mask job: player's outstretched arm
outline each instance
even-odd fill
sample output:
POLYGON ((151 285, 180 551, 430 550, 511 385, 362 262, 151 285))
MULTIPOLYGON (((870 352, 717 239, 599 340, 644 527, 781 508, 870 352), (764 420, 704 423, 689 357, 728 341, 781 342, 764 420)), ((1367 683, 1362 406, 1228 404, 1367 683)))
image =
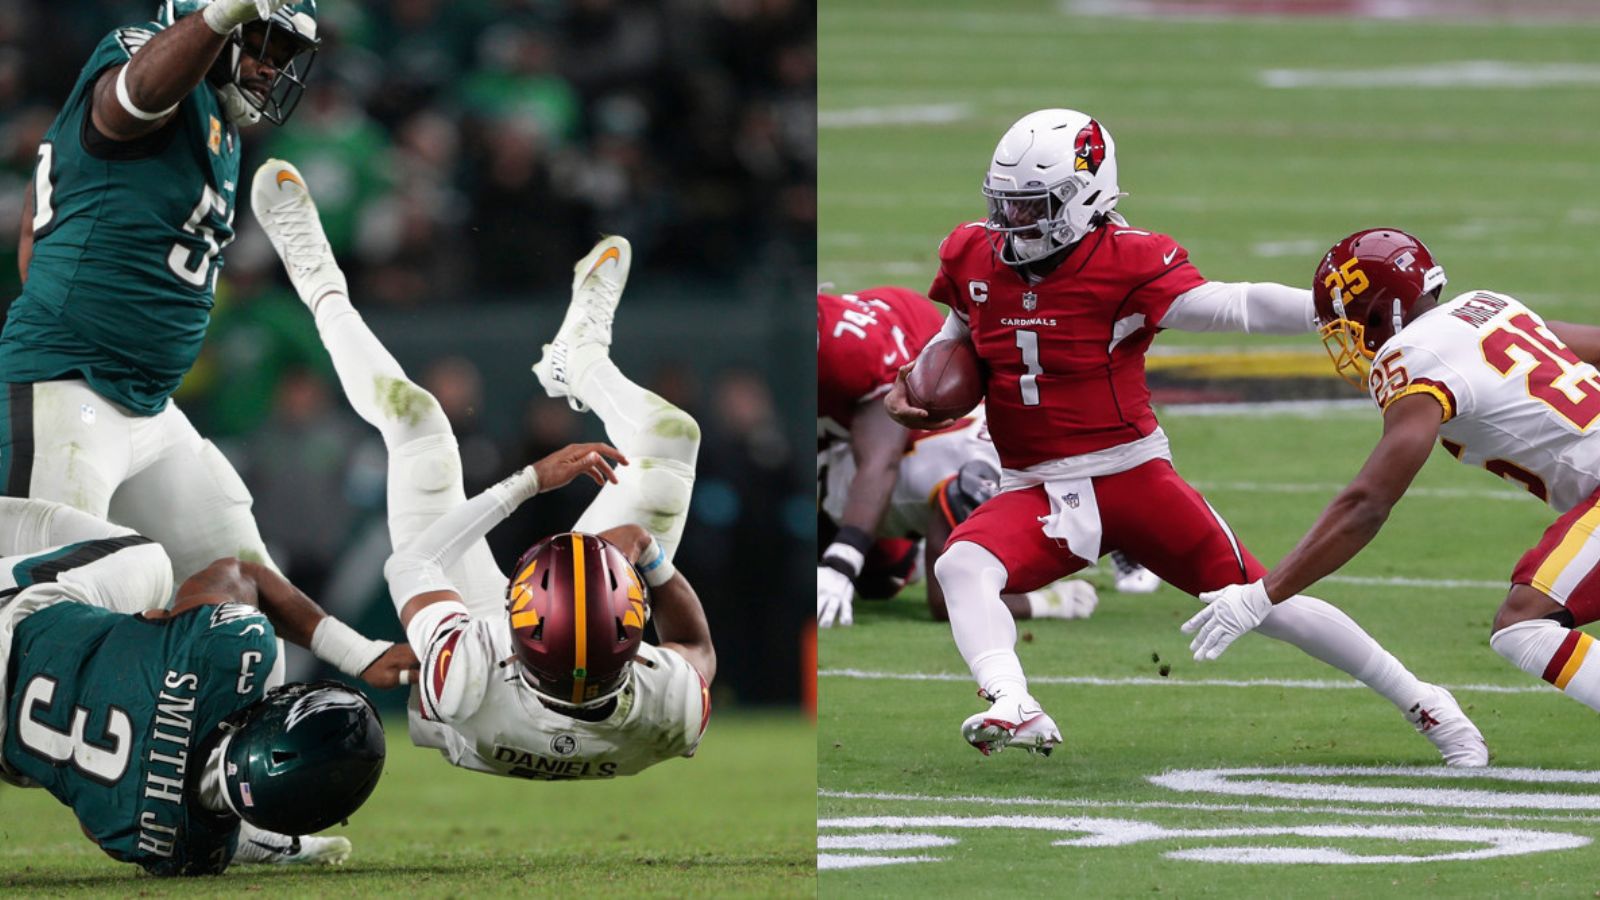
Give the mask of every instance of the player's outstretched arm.
POLYGON ((1442 405, 1428 393, 1403 396, 1389 404, 1384 414, 1384 429, 1382 437, 1353 481, 1331 501, 1301 541, 1263 580, 1269 600, 1276 603, 1293 596, 1346 564, 1376 536, 1395 504, 1400 500, 1432 452, 1442 421, 1442 405))
POLYGON ((1551 321, 1547 321, 1546 325, 1557 337, 1563 343, 1577 355, 1581 360, 1590 364, 1600 366, 1600 327, 1590 325, 1551 321))
POLYGON ((621 452, 606 444, 597 442, 569 445, 524 468, 446 513, 389 558, 384 570, 402 627, 409 628, 412 618, 428 605, 461 600, 444 570, 523 503, 536 494, 565 486, 582 475, 602 485, 618 482, 612 464, 627 465, 627 459, 621 452))
POLYGON ((1316 330, 1312 291, 1269 282, 1253 283, 1207 282, 1178 296, 1161 318, 1159 327, 1195 332, 1237 332, 1257 334, 1299 334, 1316 330))
POLYGON ((1181 630, 1196 635, 1190 646, 1196 661, 1217 659, 1237 638, 1259 626, 1275 604, 1284 601, 1344 565, 1375 537, 1395 503, 1402 497, 1431 452, 1442 418, 1442 405, 1429 394, 1405 395, 1391 402, 1385 410, 1383 436, 1352 483, 1333 499, 1293 551, 1262 579, 1247 585, 1237 584, 1200 594, 1207 606, 1182 625, 1181 630))
POLYGON ((171 117, 181 100, 200 83, 219 55, 234 27, 266 18, 289 0, 216 0, 196 14, 187 16, 151 37, 124 65, 105 70, 95 85, 91 113, 93 125, 103 136, 116 141, 131 141, 161 128, 171 117))
POLYGON ((709 685, 714 680, 716 665, 715 651, 705 613, 696 593, 683 575, 674 569, 651 534, 641 526, 630 524, 602 531, 599 536, 617 546, 651 586, 652 617, 661 646, 675 651, 685 658, 709 685))
POLYGON ((177 599, 169 615, 178 615, 197 606, 236 602, 259 608, 282 639, 311 650, 317 657, 353 677, 360 677, 374 688, 391 688, 414 681, 420 665, 409 646, 369 640, 327 613, 280 574, 264 565, 228 558, 218 560, 185 581, 178 589, 177 599))

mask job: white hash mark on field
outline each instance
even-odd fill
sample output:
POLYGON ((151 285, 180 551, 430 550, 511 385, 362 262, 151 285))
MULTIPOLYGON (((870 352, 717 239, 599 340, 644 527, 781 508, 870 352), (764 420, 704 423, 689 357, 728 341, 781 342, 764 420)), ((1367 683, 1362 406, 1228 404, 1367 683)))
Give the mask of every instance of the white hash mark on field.
POLYGON ((956 103, 854 108, 818 111, 817 120, 819 128, 848 128, 938 124, 946 124, 962 120, 970 116, 970 108, 965 104, 956 103))
POLYGON ((859 792, 818 789, 817 796, 824 799, 912 802, 959 805, 987 805, 1009 807, 1051 807, 1071 809, 1142 809, 1210 812, 1240 812, 1354 816, 1360 817, 1437 819, 1444 815, 1454 819, 1600 824, 1600 816, 1583 814, 1519 813, 1483 811, 1469 812, 1444 812, 1424 807, 1413 809, 1302 804, 1294 805, 1268 805, 1254 802, 1222 803, 1163 801, 1109 801, 1080 798, 999 797, 971 795, 945 796, 882 792, 859 792))
POLYGON ((1576 63, 1527 63, 1498 60, 1468 60, 1412 66, 1368 67, 1353 69, 1264 69, 1259 76, 1260 83, 1268 88, 1287 89, 1373 88, 1408 87, 1430 89, 1530 89, 1557 86, 1586 86, 1600 84, 1600 65, 1576 63))
MULTIPOLYGON (((1148 676, 1118 677, 1029 675, 1028 682, 1035 684, 1091 686, 1100 687, 1190 687, 1279 688, 1317 690, 1365 689, 1365 685, 1353 680, 1317 679, 1188 679, 1148 676)), ((969 674, 946 673, 898 673, 843 668, 819 670, 818 676, 873 681, 969 682, 971 678, 969 674)), ((1452 692, 1469 692, 1511 694, 1559 693, 1552 686, 1541 684, 1513 685, 1479 684, 1441 685, 1452 692)))

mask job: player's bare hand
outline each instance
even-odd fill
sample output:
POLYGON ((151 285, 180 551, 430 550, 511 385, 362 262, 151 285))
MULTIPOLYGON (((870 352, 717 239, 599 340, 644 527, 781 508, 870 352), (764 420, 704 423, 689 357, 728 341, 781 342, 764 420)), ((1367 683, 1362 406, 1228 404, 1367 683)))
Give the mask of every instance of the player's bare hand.
POLYGON ((362 672, 362 680, 375 689, 387 689, 417 683, 420 672, 420 662, 409 645, 403 643, 392 646, 362 672))
POLYGON ((611 464, 625 465, 629 462, 619 450, 602 442, 573 444, 553 453, 533 465, 541 493, 564 487, 579 476, 586 475, 598 484, 617 483, 618 479, 611 464))
POLYGON ((887 412, 893 420, 904 427, 923 430, 936 430, 953 424, 956 420, 931 418, 927 411, 910 404, 907 377, 915 362, 901 366, 891 387, 884 400, 887 412))
POLYGON ((629 523, 599 532, 599 537, 618 547, 630 563, 637 564, 651 538, 650 533, 641 526, 629 523))

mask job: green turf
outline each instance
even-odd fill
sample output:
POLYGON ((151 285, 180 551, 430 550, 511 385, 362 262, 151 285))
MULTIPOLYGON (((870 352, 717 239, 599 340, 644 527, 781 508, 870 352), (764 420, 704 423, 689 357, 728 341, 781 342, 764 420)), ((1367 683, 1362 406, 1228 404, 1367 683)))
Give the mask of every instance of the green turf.
MULTIPOLYGON (((1194 664, 1177 626, 1194 610, 1193 600, 1166 587, 1151 597, 1125 597, 1103 589, 1101 607, 1087 622, 1020 622, 1020 655, 1030 675, 1155 679, 1157 683, 1104 686, 1034 684, 1034 692, 1063 727, 1068 742, 1049 760, 1011 751, 984 760, 958 738, 959 721, 980 709, 946 626, 928 621, 917 590, 892 603, 858 603, 856 628, 824 632, 820 649, 822 669, 957 675, 953 681, 884 681, 824 674, 819 749, 819 817, 1028 815, 1117 818, 1182 829, 1308 825, 1466 825, 1600 836, 1600 816, 1582 811, 1547 815, 1532 807, 1490 812, 1394 804, 1367 815, 1327 812, 1328 803, 1176 792, 1145 780, 1170 769, 1254 766, 1436 766, 1438 757, 1386 702, 1361 689, 1182 686, 1198 678, 1336 680, 1341 676, 1284 645, 1252 635, 1214 664, 1194 664), (837 793, 917 795, 922 800, 839 797, 837 793), (1139 806, 1152 803, 1238 806, 1222 810, 1139 806), (1028 806, 977 801, 1020 797, 1046 801, 1028 806), (1572 814, 1585 821, 1535 821, 1572 814)), ((1485 860, 1369 865, 1226 865, 1166 858, 1169 851, 1208 846, 1332 846, 1349 853, 1426 854, 1468 850, 1461 844, 1345 838, 1171 838, 1119 847, 1055 847, 1050 842, 1081 834, 948 827, 898 829, 959 839, 951 848, 890 851, 888 855, 932 854, 943 861, 822 872, 823 894, 858 896, 981 893, 1003 879, 1010 893, 1066 896, 1203 895, 1339 896, 1593 891, 1591 847, 1485 860)), ((1353 474, 1379 431, 1375 413, 1341 410, 1316 418, 1165 416, 1180 470, 1201 484, 1244 542, 1270 564, 1292 545, 1339 483, 1353 474)), ((1500 581, 1555 515, 1439 452, 1424 470, 1417 486, 1441 493, 1403 500, 1376 543, 1351 564, 1346 575, 1500 581)), ((1372 586, 1335 582, 1313 591, 1346 609, 1423 678, 1451 685, 1535 685, 1487 647, 1488 624, 1504 589, 1372 586)), ((1595 715, 1556 693, 1504 694, 1461 689, 1457 696, 1484 730, 1499 766, 1586 769, 1595 715)), ((1515 785, 1476 780, 1447 787, 1549 792, 1600 801, 1595 785, 1515 785)), ((1342 784, 1424 787, 1427 777, 1337 778, 1342 784)), ((826 828, 824 836, 851 835, 852 829, 826 828)))
MULTIPOLYGON (((1600 181, 1594 161, 1600 126, 1593 84, 1519 89, 1273 89, 1262 86, 1259 73, 1274 69, 1362 70, 1480 60, 1519 65, 1592 65, 1600 27, 1588 23, 1510 26, 1427 21, 1313 19, 1158 21, 1063 16, 1058 2, 1005 0, 976 6, 956 0, 893 0, 864 4, 824 0, 819 17, 819 278, 848 290, 887 282, 926 291, 936 267, 935 245, 956 225, 985 215, 979 185, 995 143, 1010 123, 1035 107, 1068 106, 1097 115, 1118 141, 1121 188, 1131 194, 1118 206, 1134 224, 1174 234, 1208 278, 1308 284, 1324 249, 1354 229, 1386 224, 1412 229, 1428 243, 1458 289, 1490 288, 1514 294, 1551 318, 1600 319, 1586 286, 1600 280, 1600 181), (939 124, 842 127, 840 117, 929 106, 949 107, 954 120, 939 124), (1264 255, 1258 246, 1293 241, 1297 248, 1264 255)), ((1161 345, 1238 343, 1238 337, 1168 334, 1161 345)))
POLYGON ((99 896, 240 896, 254 894, 331 897, 628 896, 814 896, 814 729, 797 716, 727 715, 715 718, 696 759, 666 762, 637 777, 595 782, 533 783, 466 772, 448 765, 436 752, 410 746, 403 721, 389 722, 389 756, 383 781, 369 802, 344 830, 355 848, 348 866, 316 870, 241 865, 217 878, 156 881, 131 866, 112 862, 81 835, 69 811, 44 792, 9 788, 0 796, 1 895, 39 896, 81 893, 99 896))

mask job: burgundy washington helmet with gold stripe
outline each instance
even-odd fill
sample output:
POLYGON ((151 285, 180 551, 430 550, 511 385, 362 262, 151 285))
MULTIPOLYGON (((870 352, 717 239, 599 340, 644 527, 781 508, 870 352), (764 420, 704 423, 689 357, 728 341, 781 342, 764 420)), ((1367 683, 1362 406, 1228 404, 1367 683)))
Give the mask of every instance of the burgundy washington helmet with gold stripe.
POLYGON ((1373 228, 1351 234, 1330 248, 1317 269, 1312 288, 1317 324, 1326 347, 1340 374, 1357 387, 1363 389, 1375 352, 1409 320, 1412 308, 1421 297, 1431 295, 1436 299, 1446 283, 1445 273, 1422 242, 1408 233, 1394 228, 1373 228))
POLYGON ((528 549, 518 561, 507 590, 509 621, 514 651, 526 683, 559 704, 584 707, 598 705, 620 692, 627 683, 630 664, 636 655, 649 614, 644 584, 619 548, 592 534, 568 533, 551 536, 528 549))

